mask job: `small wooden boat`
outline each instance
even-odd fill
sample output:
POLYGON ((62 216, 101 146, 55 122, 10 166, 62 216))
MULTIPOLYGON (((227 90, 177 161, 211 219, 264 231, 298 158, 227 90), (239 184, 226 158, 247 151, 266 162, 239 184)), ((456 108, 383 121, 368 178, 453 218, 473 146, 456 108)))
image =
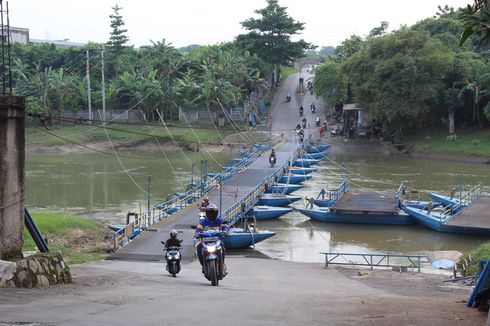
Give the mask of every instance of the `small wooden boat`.
POLYGON ((310 175, 303 175, 287 174, 289 175, 284 175, 277 181, 280 183, 293 184, 297 184, 301 182, 305 181, 312 178, 312 176, 310 175))
POLYGON ((322 153, 313 153, 309 154, 306 154, 302 156, 305 159, 321 159, 327 157, 326 154, 322 153))
POLYGON ((315 164, 319 163, 321 161, 314 159, 297 159, 293 164, 293 166, 302 167, 310 167, 315 164))
POLYGON ((289 169, 289 173, 294 174, 302 175, 306 175, 311 173, 317 170, 317 168, 307 167, 302 168, 293 166, 289 169))
POLYGON ((330 148, 331 148, 332 145, 322 145, 314 147, 312 146, 307 149, 307 153, 320 153, 330 148))
POLYGON ((259 199, 258 205, 265 205, 269 206, 278 207, 285 206, 298 200, 301 199, 301 196, 289 195, 274 194, 270 193, 272 194, 263 194, 259 199))
POLYGON ((389 225, 407 225, 414 224, 414 220, 410 215, 406 214, 402 211, 400 211, 394 214, 390 212, 345 212, 339 213, 328 207, 319 207, 315 206, 311 209, 301 208, 295 208, 304 215, 316 220, 324 222, 339 223, 366 224, 389 225))
POLYGON ((256 231, 248 230, 241 228, 231 228, 228 234, 225 236, 224 241, 225 247, 230 249, 245 248, 252 246, 255 244, 265 240, 275 235, 275 232, 264 230, 256 231))
POLYGON ((272 219, 277 218, 292 211, 293 209, 289 207, 282 207, 262 206, 254 206, 253 209, 253 214, 256 218, 257 220, 261 220, 272 219))
POLYGON ((277 183, 279 184, 274 185, 264 193, 277 193, 288 194, 299 189, 303 187, 303 185, 289 184, 277 183))

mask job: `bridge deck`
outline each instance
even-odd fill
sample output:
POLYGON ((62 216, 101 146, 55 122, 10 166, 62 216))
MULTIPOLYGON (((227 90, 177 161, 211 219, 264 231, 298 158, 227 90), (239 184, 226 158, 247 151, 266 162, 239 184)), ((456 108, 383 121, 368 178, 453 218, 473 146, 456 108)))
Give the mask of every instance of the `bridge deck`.
POLYGON ((448 225, 462 227, 482 228, 489 229, 490 227, 490 196, 482 196, 459 214, 453 219, 446 224, 448 225))
MULTIPOLYGON (((200 203, 200 200, 195 203, 175 214, 175 217, 170 217, 151 226, 152 227, 126 246, 122 248, 112 255, 111 259, 158 261, 163 259, 161 241, 167 240, 170 229, 176 229, 181 233, 178 238, 183 239, 183 246, 182 255, 188 259, 193 256, 194 248, 192 235, 195 231, 190 227, 196 225, 198 221, 198 211, 197 207, 200 203)), ((276 149, 277 159, 277 163, 276 168, 271 168, 268 159, 268 153, 261 156, 245 171, 230 178, 223 182, 221 201, 221 211, 225 211, 248 194, 267 177, 271 176, 279 167, 291 159, 292 154, 296 148, 297 144, 291 140, 290 142, 286 142, 276 149)), ((216 189, 207 195, 211 202, 219 207, 220 203, 220 190, 216 189)))
POLYGON ((398 209, 397 206, 397 200, 396 196, 391 194, 372 191, 350 191, 345 194, 342 197, 332 208, 333 211, 337 213, 352 214, 361 214, 365 215, 374 214, 396 214, 398 209))

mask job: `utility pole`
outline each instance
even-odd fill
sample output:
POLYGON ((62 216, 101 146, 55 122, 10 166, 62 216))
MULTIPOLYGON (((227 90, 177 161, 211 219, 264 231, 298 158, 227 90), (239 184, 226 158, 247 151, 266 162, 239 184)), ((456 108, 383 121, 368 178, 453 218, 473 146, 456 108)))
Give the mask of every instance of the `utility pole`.
POLYGON ((104 123, 106 121, 106 117, 105 94, 105 69, 104 54, 104 50, 102 50, 101 53, 101 64, 102 82, 102 103, 103 119, 104 123))
POLYGON ((87 89, 87 94, 88 108, 88 112, 89 124, 92 124, 92 117, 91 98, 91 94, 90 77, 89 58, 89 51, 87 48, 86 53, 86 69, 87 89))

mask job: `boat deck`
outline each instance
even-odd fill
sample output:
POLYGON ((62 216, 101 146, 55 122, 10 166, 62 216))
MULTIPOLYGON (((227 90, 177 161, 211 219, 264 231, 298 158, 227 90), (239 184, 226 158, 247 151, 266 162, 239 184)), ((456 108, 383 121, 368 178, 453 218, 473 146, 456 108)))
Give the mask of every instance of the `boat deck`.
POLYGON ((363 215, 378 214, 394 215, 398 213, 397 197, 391 194, 372 191, 349 191, 343 195, 341 199, 331 208, 335 213, 352 214, 361 214, 363 215))
POLYGON ((490 196, 482 196, 468 207, 464 209, 461 213, 457 215, 450 221, 446 223, 447 225, 460 227, 464 227, 481 228, 490 229, 490 196))

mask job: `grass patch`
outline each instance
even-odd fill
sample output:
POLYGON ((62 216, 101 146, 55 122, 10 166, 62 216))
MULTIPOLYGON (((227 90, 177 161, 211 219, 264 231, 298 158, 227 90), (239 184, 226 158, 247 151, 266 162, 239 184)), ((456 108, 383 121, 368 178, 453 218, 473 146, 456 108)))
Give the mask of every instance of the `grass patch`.
POLYGON ((490 242, 486 242, 482 244, 477 248, 469 253, 475 262, 475 263, 469 265, 466 271, 466 275, 475 275, 478 271, 479 265, 479 261, 482 260, 487 260, 490 256, 490 242))
MULTIPOLYGON (((200 142, 208 144, 218 144, 222 142, 220 137, 224 137, 236 131, 230 126, 216 130, 213 125, 199 126, 192 126, 192 130, 186 126, 175 125, 167 130, 162 124, 149 126, 121 124, 111 124, 107 127, 118 130, 112 130, 106 129, 110 139, 115 145, 124 144, 125 146, 142 143, 148 141, 154 141, 156 136, 160 142, 168 142, 172 141, 172 136, 178 143, 190 144, 200 142)), ((70 144, 65 139, 73 142, 85 144, 89 143, 108 142, 108 138, 104 129, 98 127, 83 125, 67 126, 60 128, 53 128, 48 132, 34 128, 26 128, 26 134, 27 144, 35 146, 53 146, 70 144)))
POLYGON ((423 151, 427 151, 439 153, 445 153, 453 155, 464 155, 484 157, 490 157, 490 130, 467 130, 451 135, 441 131, 429 136, 418 136, 412 137, 407 140, 407 144, 413 146, 416 150, 423 151))
MULTIPOLYGON (((112 243, 112 234, 108 227, 99 221, 72 215, 65 215, 61 213, 45 212, 31 212, 34 220, 41 233, 47 240, 50 251, 61 251, 65 260, 69 264, 75 264, 104 259, 110 251, 112 243)), ((23 232, 24 240, 23 251, 29 251, 35 250, 36 245, 25 227, 23 232)))
POLYGON ((298 69, 295 67, 285 66, 281 66, 280 71, 281 77, 283 80, 287 78, 288 76, 297 72, 298 72, 298 69))

